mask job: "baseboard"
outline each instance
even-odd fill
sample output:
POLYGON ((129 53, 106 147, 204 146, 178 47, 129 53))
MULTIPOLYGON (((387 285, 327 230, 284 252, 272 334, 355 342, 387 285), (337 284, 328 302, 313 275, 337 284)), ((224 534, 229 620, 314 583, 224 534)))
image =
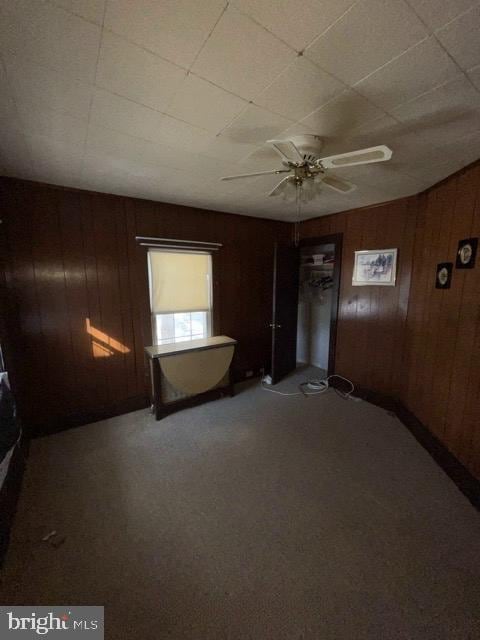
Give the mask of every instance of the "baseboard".
POLYGON ((356 388, 354 395, 395 414, 402 423, 456 485, 474 507, 480 510, 480 480, 473 476, 470 472, 441 441, 437 439, 419 419, 397 398, 362 388, 356 388))
POLYGON ((480 510, 480 480, 474 477, 466 467, 419 421, 413 413, 399 401, 396 413, 401 422, 405 425, 418 441, 428 452, 474 506, 480 510))
POLYGON ((100 407, 96 409, 64 416, 54 417, 47 422, 39 424, 32 425, 31 429, 33 438, 49 435, 102 420, 145 408, 150 406, 150 400, 145 396, 135 396, 104 407, 100 407))

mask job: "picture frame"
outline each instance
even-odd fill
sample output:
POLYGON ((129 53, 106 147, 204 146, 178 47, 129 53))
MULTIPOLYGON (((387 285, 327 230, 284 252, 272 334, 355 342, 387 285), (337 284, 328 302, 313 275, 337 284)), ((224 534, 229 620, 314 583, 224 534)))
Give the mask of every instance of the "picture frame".
POLYGON ((453 269, 453 262, 445 262, 437 264, 436 273, 436 277, 435 288, 440 289, 449 289, 451 286, 452 275, 453 269))
POLYGON ((467 238, 459 241, 457 251, 455 268, 460 269, 473 269, 475 265, 475 262, 478 245, 478 238, 467 238))
POLYGON ((354 264, 352 279, 352 286, 395 286, 396 281, 397 259, 398 248, 374 250, 367 250, 355 251, 354 264))

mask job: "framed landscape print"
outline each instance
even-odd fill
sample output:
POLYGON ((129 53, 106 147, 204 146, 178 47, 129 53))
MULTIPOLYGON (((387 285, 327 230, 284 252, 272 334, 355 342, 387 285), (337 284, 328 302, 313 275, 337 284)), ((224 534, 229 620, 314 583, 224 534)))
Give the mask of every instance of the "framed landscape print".
POLYGON ((397 248, 392 249, 355 251, 355 255, 352 285, 357 286, 373 285, 390 286, 395 286, 397 259, 397 248))

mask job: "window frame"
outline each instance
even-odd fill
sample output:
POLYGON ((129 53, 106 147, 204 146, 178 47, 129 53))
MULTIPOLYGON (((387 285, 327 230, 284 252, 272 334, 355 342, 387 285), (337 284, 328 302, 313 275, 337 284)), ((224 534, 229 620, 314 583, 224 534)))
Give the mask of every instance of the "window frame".
POLYGON ((207 310, 200 311, 186 311, 166 313, 152 313, 152 332, 154 341, 156 346, 164 344, 173 344, 181 342, 186 342, 211 337, 211 313, 207 310), (174 335, 170 338, 160 338, 157 333, 158 325, 158 321, 161 316, 171 316, 173 320, 174 326, 173 328, 175 333, 175 315, 185 314, 190 316, 190 324, 191 322, 191 315, 197 313, 203 314, 206 322, 202 322, 204 330, 202 335, 193 335, 190 330, 190 337, 186 336, 178 336, 174 335))
MULTIPOLYGON (((157 316, 164 315, 172 315, 176 313, 193 313, 196 311, 172 311, 166 314, 154 313, 152 310, 152 283, 153 279, 149 255, 150 251, 169 253, 201 254, 210 256, 209 264, 210 268, 207 275, 208 281, 208 289, 209 309, 197 310, 206 313, 207 326, 206 337, 210 337, 213 335, 214 319, 214 295, 213 297, 214 283, 213 273, 214 267, 214 257, 213 252, 193 249, 174 249, 150 247, 147 253, 148 280, 151 328, 151 333, 154 347, 163 344, 175 344, 175 338, 170 342, 159 343, 156 328, 157 324, 156 320, 157 316)), ((190 340, 184 340, 180 342, 188 342, 199 338, 194 338, 190 340)))

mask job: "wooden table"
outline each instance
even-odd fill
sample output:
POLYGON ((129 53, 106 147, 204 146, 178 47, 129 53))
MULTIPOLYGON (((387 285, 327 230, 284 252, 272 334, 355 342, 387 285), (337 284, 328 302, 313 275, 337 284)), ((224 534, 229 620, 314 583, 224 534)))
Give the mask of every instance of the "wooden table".
POLYGON ((149 361, 152 381, 152 406, 157 420, 177 410, 228 394, 234 396, 234 388, 232 374, 232 366, 234 350, 237 341, 227 336, 216 336, 204 339, 145 347, 145 353, 149 361), (187 392, 180 388, 180 393, 184 395, 179 399, 167 400, 165 397, 169 389, 173 389, 171 377, 174 383, 180 382, 179 387, 187 386, 187 392), (220 349, 228 349, 228 352, 212 353, 220 349), (223 362, 227 363, 224 371, 220 370, 223 362), (184 386, 182 383, 182 374, 186 378, 184 386), (216 383, 211 382, 222 373, 216 383), (197 366, 200 373, 194 372, 197 366), (210 388, 202 388, 211 384, 210 388))

